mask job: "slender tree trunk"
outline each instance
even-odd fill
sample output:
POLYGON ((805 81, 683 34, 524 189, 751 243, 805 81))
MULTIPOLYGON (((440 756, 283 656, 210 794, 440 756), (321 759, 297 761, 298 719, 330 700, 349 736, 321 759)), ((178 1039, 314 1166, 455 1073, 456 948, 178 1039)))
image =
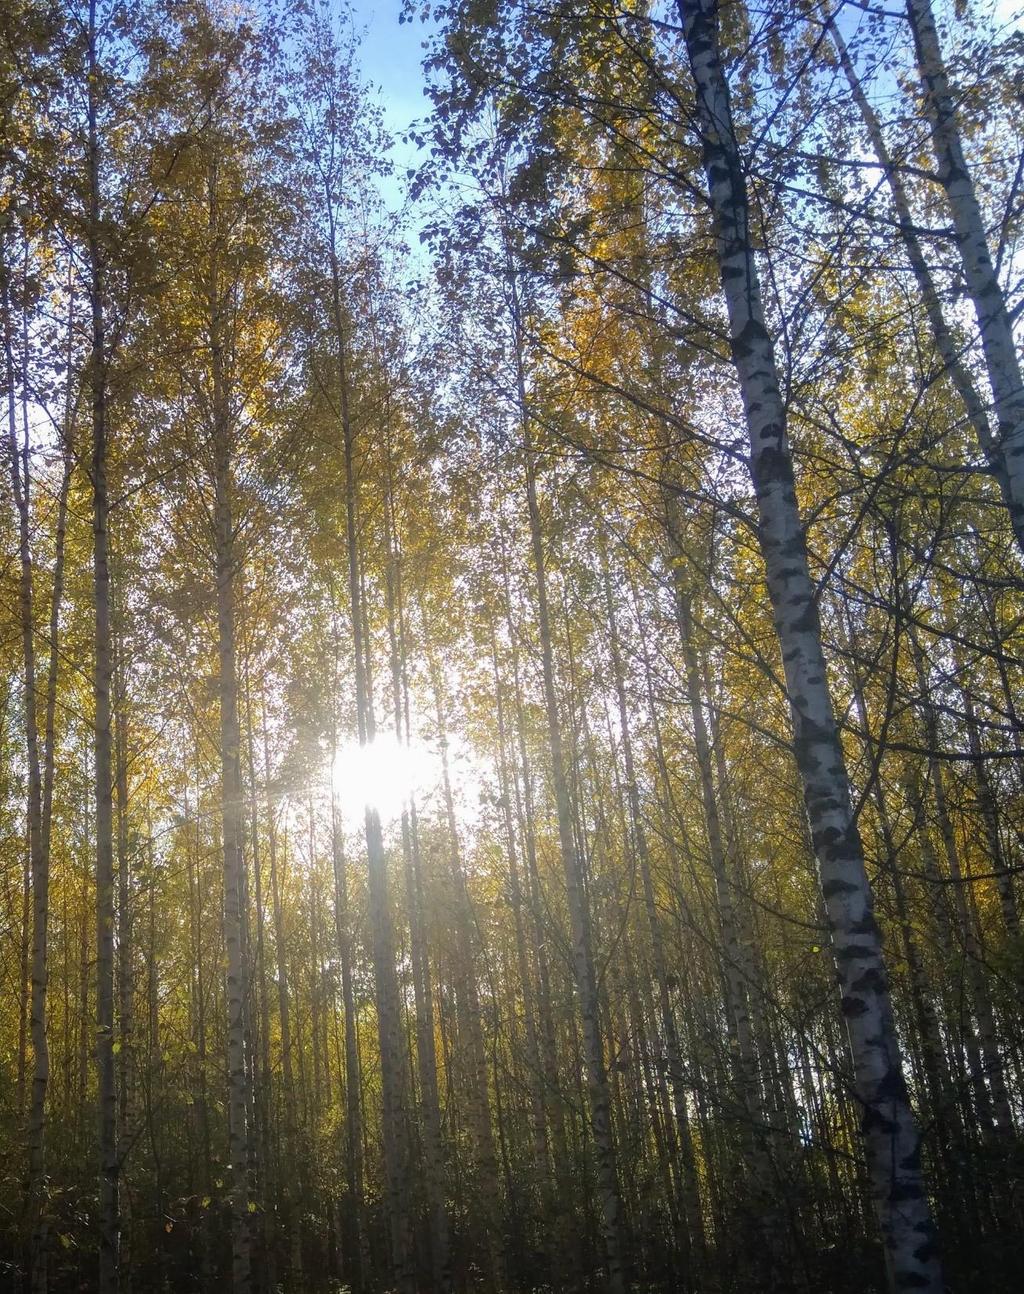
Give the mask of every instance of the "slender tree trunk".
MULTIPOLYGON (((253 723, 253 698, 250 680, 249 657, 247 652, 244 659, 244 693, 250 837, 252 844, 255 920, 256 925, 254 968, 257 984, 259 1029, 258 1042, 258 1071, 256 1056, 252 1067, 259 1078, 254 1082, 257 1119, 258 1174, 264 1201, 277 1194, 277 1184, 272 1171, 271 1119, 272 1089, 270 1051, 270 1005, 267 985, 262 850, 260 835, 253 723)), ((261 1287, 273 1292, 277 1286, 276 1249, 277 1239, 276 1210, 266 1206, 263 1211, 263 1237, 264 1251, 261 1278, 261 1287)))
POLYGON ((475 962, 479 941, 462 860, 450 773, 447 729, 440 674, 436 661, 431 658, 430 665, 442 762, 442 785, 449 839, 449 854, 457 946, 454 950, 456 999, 461 1015, 460 1033, 466 1039, 468 1092, 467 1103, 473 1138, 476 1184, 480 1205, 480 1224, 484 1232, 483 1241, 487 1269, 485 1276, 488 1289, 501 1290, 505 1284, 505 1258, 502 1246, 503 1225, 496 1153, 491 1122, 486 1052, 475 962))
POLYGON ((295 1047, 292 1027, 290 979, 287 942, 275 820, 270 795, 270 777, 269 746, 264 702, 263 731, 264 778, 266 792, 269 865, 276 959, 285 1139, 285 1168, 287 1184, 283 1192, 285 1233, 289 1248, 292 1280, 302 1281, 302 1236, 301 1203, 305 1156, 296 1125, 297 1095, 294 1072, 295 1047))
MULTIPOLYGON (((80 1143, 84 1148, 86 1139, 85 1116, 92 1018, 89 1008, 90 976, 91 970, 89 924, 85 915, 88 909, 88 875, 83 867, 80 888, 81 916, 79 929, 78 966, 79 973, 78 988, 78 1048, 75 1096, 80 1117, 78 1124, 80 1143)), ((88 857, 91 845, 91 823, 89 813, 86 809, 83 836, 83 849, 88 857)))
POLYGON ((607 1281, 610 1294, 625 1294, 626 1276, 622 1210, 612 1130, 608 1079, 599 1014, 599 1004, 581 862, 577 849, 556 690, 542 526, 536 488, 534 452, 529 418, 526 412, 525 385, 521 382, 521 396, 527 499, 538 614, 547 729, 560 844, 570 918, 574 969, 582 1029, 589 1109, 596 1164, 603 1236, 607 1263, 607 1281))
POLYGON ((965 708, 966 724, 978 805, 1005 928, 1010 940, 1016 942, 1020 937, 1020 918, 1012 871, 1008 865, 1001 837, 999 806, 992 786, 982 743, 980 727, 974 705, 969 692, 964 685, 962 692, 965 708))
POLYGON ((862 1122, 872 1197, 882 1231, 892 1289, 942 1290, 936 1238, 920 1165, 920 1138, 907 1096, 881 944, 826 675, 814 585, 811 579, 773 347, 765 325, 753 249, 746 184, 718 45, 718 0, 678 0, 696 90, 698 119, 717 240, 717 253, 730 326, 731 347, 750 437, 750 466, 758 507, 761 551, 765 562, 768 590, 781 647, 793 727, 794 746, 833 941, 862 1122))
POLYGON ((888 149, 880 120, 863 86, 835 18, 828 17, 830 32, 855 102, 863 119, 868 138, 889 188, 900 225, 900 234, 929 322, 938 353, 961 401, 971 426, 998 482, 1008 509, 1013 505, 1012 488, 1001 456, 997 450, 984 403, 944 315, 940 297, 927 257, 916 232, 914 218, 898 164, 888 149))
MULTIPOLYGON (((156 1118, 156 1093, 162 1087, 163 1069, 160 1047, 160 1014, 156 946, 156 901, 157 879, 154 851, 152 808, 147 802, 146 952, 145 950, 147 1023, 145 1076, 143 1090, 145 1122, 153 1166, 152 1208, 157 1219, 165 1217, 166 1207, 161 1137, 156 1118)), ((159 1287, 166 1285, 168 1260, 166 1232, 160 1229, 157 1234, 155 1262, 159 1287)))
MULTIPOLYGON (((416 1062, 419 1085, 420 1122, 433 1287, 442 1293, 450 1288, 452 1279, 449 1227, 444 1185, 444 1156, 438 1087, 433 993, 431 984, 429 952, 424 927, 424 901, 417 815, 413 796, 402 810, 401 829, 405 885, 408 904, 415 1012, 416 1062)), ((394 492, 389 441, 386 503, 387 519, 388 566, 386 583, 388 630, 391 659, 392 697, 396 738, 411 741, 405 617, 400 555, 397 551, 394 492)))
POLYGON ((117 1294, 120 1278, 119 1172, 114 1040, 114 867, 111 694, 113 663, 109 553, 109 509, 107 475, 107 350, 104 296, 105 278, 100 239, 100 146, 98 120, 101 78, 97 61, 97 0, 90 0, 87 57, 88 149, 88 243, 91 338, 89 369, 92 404, 93 568, 94 585, 94 701, 95 748, 97 973, 96 1042, 98 1077, 99 1225, 99 1294, 117 1294))
POLYGON ((346 1271, 356 1294, 365 1287, 368 1276, 366 1269, 368 1258, 364 1218, 364 1178, 362 1144, 362 1110, 360 1073, 356 1034, 356 1014, 353 981, 352 950, 346 865, 337 796, 332 791, 332 854, 334 874, 336 934, 339 948, 344 1026, 346 1124, 345 1137, 345 1158, 350 1217, 350 1238, 353 1252, 347 1259, 346 1271))
POLYGON ((30 1033, 31 989, 32 898, 30 841, 25 840, 21 861, 21 910, 19 916, 18 972, 19 976, 18 1029, 18 1056, 16 1086, 16 1105, 20 1123, 25 1117, 27 1066, 30 1033))
POLYGON ((538 1194, 544 1218, 555 1216, 551 1198, 552 1184, 549 1159, 544 1096, 542 1088, 542 1065, 537 1028, 537 1008, 523 911, 524 901, 519 868, 516 829, 513 821, 511 780, 507 751, 504 691, 499 667, 496 632, 493 619, 489 625, 496 705, 499 797, 505 831, 510 895, 515 931, 516 964, 519 988, 522 998, 522 1015, 526 1044, 527 1087, 529 1095, 534 1162, 538 1194))
MULTIPOLYGON (((364 812, 368 863, 368 893, 381 1066, 384 1153, 393 1272, 399 1294, 412 1294, 415 1288, 409 1191, 412 1159, 408 1135, 406 1089, 400 997, 396 967, 395 937, 388 890, 387 861, 379 812, 369 804, 364 812)), ((354 435, 350 416, 346 329, 342 306, 340 265, 337 254, 333 204, 328 193, 327 208, 329 222, 332 301, 337 352, 345 490, 346 540, 355 673, 358 738, 360 746, 373 742, 375 734, 367 666, 369 642, 364 640, 363 592, 360 577, 358 537, 358 497, 354 435)))
POLYGON ((559 1072, 557 1039, 554 1018, 549 933, 537 853, 536 815, 534 806, 532 769, 526 737, 526 717, 517 633, 514 620, 506 536, 503 526, 499 532, 504 613, 509 642, 513 684, 514 722, 518 760, 513 765, 511 780, 517 819, 526 857, 526 889, 537 971, 538 1042, 546 1101, 554 1184, 552 1233, 554 1240, 553 1283, 571 1284, 581 1271, 582 1257, 578 1228, 573 1215, 576 1197, 570 1171, 570 1147, 566 1121, 567 1102, 559 1072))
POLYGON ((907 0, 907 9, 941 183, 945 191, 953 222, 964 279, 977 319, 986 371, 994 399, 994 414, 998 434, 995 442, 983 447, 1003 491, 1018 544, 1024 552, 1024 383, 1007 302, 995 272, 988 244, 984 219, 965 157, 953 97, 943 58, 930 0, 907 0))
MULTIPOLYGON (((204 898, 201 804, 201 776, 198 769, 199 759, 196 750, 196 801, 193 839, 188 850, 188 869, 190 932, 189 964, 191 972, 190 995, 190 1023, 195 1052, 197 1099, 194 1105, 196 1134, 199 1143, 201 1164, 199 1180, 204 1198, 212 1193, 212 1160, 208 1092, 208 1068, 206 1016, 206 980, 203 955, 204 898)), ((209 1213, 204 1211, 200 1242, 200 1287, 205 1293, 211 1285, 211 1219, 209 1213)), ((188 816, 188 797, 186 789, 184 813, 188 816)))
MULTIPOLYGON (((883 855, 893 886, 898 926, 908 973, 911 1001, 927 1095, 937 1133, 939 1155, 945 1152, 949 1137, 950 1077, 946 1066, 939 1028, 916 935, 912 925, 896 839, 878 768, 873 776, 871 792, 882 840, 883 855)), ((880 751, 872 731, 863 680, 856 664, 856 647, 852 623, 847 626, 854 698, 863 731, 867 753, 873 768, 880 759, 880 751)))
POLYGON ((786 1267, 777 1217, 777 1178, 768 1141, 769 1120, 765 1107, 756 1033, 750 1002, 751 981, 735 891, 738 879, 735 857, 729 856, 714 776, 714 755, 705 715, 704 681, 694 641, 691 605, 682 574, 683 551, 678 529, 678 518, 670 515, 669 532, 672 540, 675 605, 700 788, 708 850, 714 880, 722 942, 722 963, 727 1013, 734 1036, 734 1057, 740 1097, 747 1124, 746 1134, 755 1221, 770 1271, 767 1278, 778 1283, 786 1267))
MULTIPOLYGON (((964 874, 947 797, 942 765, 934 753, 929 756, 929 771, 939 833, 949 872, 955 912, 965 956, 965 966, 973 1012, 977 1021, 977 1039, 969 1019, 965 1021, 965 1032, 976 1103, 983 1133, 990 1139, 993 1119, 998 1133, 1011 1136, 1014 1126, 1005 1079, 1004 1067, 985 970, 983 951, 969 900, 970 877, 964 874)), ((937 716, 927 693, 927 672, 922 650, 912 633, 911 642, 921 697, 919 705, 928 751, 937 752, 940 734, 937 716)))
POLYGON ((22 644, 24 712, 28 774, 27 818, 31 919, 29 1026, 33 1057, 31 1090, 27 1129, 27 1174, 25 1184, 25 1225, 32 1294, 44 1294, 47 1287, 47 1231, 41 1191, 45 1172, 45 1110, 49 1071, 47 1011, 49 891, 49 854, 43 828, 43 801, 37 711, 33 568, 30 540, 30 487, 27 427, 24 448, 19 448, 16 409, 16 384, 11 301, 6 238, 0 238, 0 284, 2 288, 3 337, 6 371, 9 470, 17 519, 19 567, 19 610, 22 644))
MULTIPOLYGON (((129 1145, 132 1095, 133 1001, 133 939, 131 873, 128 843, 128 770, 126 698, 121 660, 115 660, 113 686, 114 761, 117 898, 117 936, 116 959, 117 1000, 117 1035, 118 1145, 123 1148, 129 1145)), ((128 1294, 131 1288, 133 1233, 131 1192, 124 1191, 121 1202, 121 1294, 128 1294)))
MULTIPOLYGON (((219 677, 222 849, 223 853, 223 928, 227 966, 227 1068, 233 1294, 250 1294, 251 1260, 248 1110, 245 1009, 246 969, 244 963, 244 796, 241 772, 241 743, 236 636, 235 581, 237 559, 233 510, 232 433, 229 408, 227 341, 224 331, 226 305, 216 247, 212 254, 208 290, 210 363, 212 380, 213 526, 219 677)), ((216 245, 221 237, 216 159, 212 159, 208 182, 209 232, 216 245)))
POLYGON ((633 844, 640 870, 646 916, 651 939, 651 948, 661 1025, 666 1050, 676 1132, 681 1163, 678 1167, 682 1182, 682 1201, 686 1219, 686 1231, 691 1249, 680 1257, 700 1264, 704 1254, 705 1240, 691 1130, 686 1105, 684 1069, 676 1017, 671 1002, 668 967, 654 889, 650 853, 637 780, 626 691, 626 676, 607 560, 602 548, 602 569, 614 684, 616 693, 625 778, 625 786, 633 844))

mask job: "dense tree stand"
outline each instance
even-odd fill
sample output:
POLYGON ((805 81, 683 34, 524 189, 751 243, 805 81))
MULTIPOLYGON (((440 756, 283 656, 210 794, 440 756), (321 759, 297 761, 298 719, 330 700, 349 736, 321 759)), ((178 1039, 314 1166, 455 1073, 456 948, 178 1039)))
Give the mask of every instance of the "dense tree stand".
POLYGON ((947 1294, 1015 1294, 1024 1281, 1024 716, 1024 394, 1021 351, 1024 146, 1022 25, 1002 0, 710 0, 364 4, 358 0, 6 0, 0 27, 0 1288, 19 1294, 947 1294))

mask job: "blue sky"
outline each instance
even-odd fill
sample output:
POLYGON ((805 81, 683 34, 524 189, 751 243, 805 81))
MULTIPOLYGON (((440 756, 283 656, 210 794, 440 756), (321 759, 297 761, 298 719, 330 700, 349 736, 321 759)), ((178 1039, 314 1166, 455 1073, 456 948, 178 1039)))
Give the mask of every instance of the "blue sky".
POLYGON ((370 0, 352 0, 356 28, 362 35, 359 58, 364 78, 375 90, 383 111, 386 126, 395 139, 392 157, 396 170, 395 179, 382 185, 383 196, 390 206, 401 205, 405 169, 415 163, 416 151, 405 146, 398 137, 413 121, 426 115, 429 105, 424 96, 424 81, 421 64, 423 56, 422 44, 429 28, 421 22, 399 24, 400 0, 387 0, 383 3, 374 3, 370 0))
MULTIPOLYGON (((375 89, 375 94, 383 110, 385 123, 395 142, 391 157, 395 167, 395 176, 382 182, 381 193, 389 207, 396 209, 404 203, 405 170, 418 162, 416 150, 402 143, 399 137, 413 121, 426 115, 429 105, 424 95, 424 78, 422 70, 423 42, 432 27, 419 21, 400 24, 401 0, 383 0, 382 4, 370 0, 350 0, 356 28, 361 33, 360 62, 364 77, 375 89)), ((1024 0, 987 0, 997 24, 1020 25, 1024 0)))

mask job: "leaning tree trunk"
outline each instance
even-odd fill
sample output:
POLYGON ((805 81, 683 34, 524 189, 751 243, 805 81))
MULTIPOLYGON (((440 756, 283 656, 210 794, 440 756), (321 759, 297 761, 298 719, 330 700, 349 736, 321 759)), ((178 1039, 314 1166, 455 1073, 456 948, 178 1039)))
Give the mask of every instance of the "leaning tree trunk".
POLYGON ((748 196, 719 48, 717 0, 678 0, 696 92, 697 116, 714 221, 720 274, 729 318, 731 351, 743 401, 750 443, 750 466, 758 508, 759 539, 782 657, 793 726, 793 742, 830 927, 854 1072, 855 1091, 863 1109, 862 1125, 872 1198, 883 1235, 890 1280, 894 1289, 942 1290, 935 1231, 922 1177, 919 1134, 909 1101, 894 1024, 886 968, 827 679, 814 584, 811 578, 775 355, 765 322, 751 236, 748 196))
POLYGON ((941 183, 947 197, 965 284, 977 318, 986 371, 993 394, 997 439, 987 449, 989 461, 1003 491, 1018 544, 1024 552, 1024 384, 1009 311, 990 254, 982 212, 965 157, 952 94, 942 54, 930 0, 907 0, 907 9, 941 183))
POLYGON ((865 126, 865 130, 888 186, 899 223, 901 239, 922 300, 939 356, 962 403, 968 419, 996 477, 1007 506, 1011 507, 1012 493, 1001 458, 997 452, 984 402, 944 315, 940 295, 915 225, 910 203, 899 165, 887 146, 881 122, 861 82, 852 58, 833 15, 828 20, 833 43, 865 126))

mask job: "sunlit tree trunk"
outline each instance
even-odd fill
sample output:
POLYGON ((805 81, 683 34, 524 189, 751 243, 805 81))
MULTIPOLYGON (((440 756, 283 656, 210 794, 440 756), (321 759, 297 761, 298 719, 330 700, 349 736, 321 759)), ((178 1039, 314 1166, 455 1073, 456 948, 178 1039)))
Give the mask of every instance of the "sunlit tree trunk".
POLYGON ((717 0, 678 0, 696 92, 698 120, 716 236, 718 261, 730 325, 730 342, 749 432, 751 473, 758 505, 760 545, 780 644, 792 718, 794 745, 832 936, 858 1096, 864 1113, 862 1124, 873 1200, 884 1239, 890 1281, 894 1289, 942 1290, 935 1233, 921 1172, 919 1135, 907 1096, 881 944, 826 675, 814 585, 811 579, 775 358, 765 322, 754 258, 746 184, 719 51, 717 0))
MULTIPOLYGON (((396 963, 396 944, 388 890, 387 863, 379 811, 367 804, 365 812, 371 940, 380 1051, 383 1113, 383 1139, 393 1274, 400 1294, 411 1294, 415 1287, 409 1193, 412 1162, 408 1134, 404 1044, 396 963)), ((340 265, 337 250, 334 210, 329 193, 327 204, 330 237, 331 297, 337 355, 345 494, 346 543, 355 676, 358 739, 360 746, 373 742, 375 731, 367 674, 368 644, 364 639, 363 591, 361 586, 357 523, 358 499, 354 434, 350 415, 346 325, 342 306, 340 265)))
MULTIPOLYGON (((449 1226, 444 1181, 444 1155, 437 1069, 434 1004, 429 953, 425 931, 424 899, 417 812, 413 795, 402 807, 401 828, 405 888, 408 908, 415 1011, 416 1069, 419 1085, 420 1130, 430 1245, 431 1275, 435 1291, 449 1290, 452 1280, 449 1226)), ((408 744, 411 739, 406 625, 401 557, 398 547, 391 448, 389 439, 386 476, 386 528, 387 550, 386 592, 395 736, 408 744)))
POLYGON ((977 319, 985 367, 993 395, 997 438, 986 447, 994 472, 1000 482, 1018 544, 1024 552, 1024 384, 1009 310, 990 255, 984 219, 964 153, 955 105, 942 54, 930 0, 907 0, 907 10, 941 184, 945 191, 953 222, 964 281, 977 319))

